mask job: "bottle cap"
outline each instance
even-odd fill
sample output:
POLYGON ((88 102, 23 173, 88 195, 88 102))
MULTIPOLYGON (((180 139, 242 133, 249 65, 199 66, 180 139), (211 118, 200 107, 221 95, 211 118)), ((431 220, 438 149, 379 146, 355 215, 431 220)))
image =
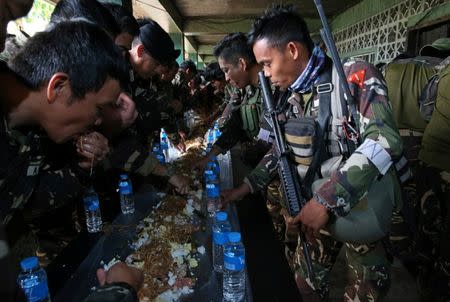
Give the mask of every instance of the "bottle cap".
POLYGON ((120 179, 123 180, 127 180, 128 179, 128 175, 126 174, 120 174, 120 179))
POLYGON ((219 221, 225 221, 227 220, 227 216, 228 216, 226 212, 217 212, 216 215, 216 220, 219 221))
POLYGON ((240 242, 241 238, 241 234, 238 232, 230 232, 228 235, 228 237, 229 241, 233 243, 240 242))
POLYGON ((23 259, 20 263, 21 267, 23 271, 28 271, 33 269, 37 267, 38 265, 38 258, 36 257, 30 257, 23 259))

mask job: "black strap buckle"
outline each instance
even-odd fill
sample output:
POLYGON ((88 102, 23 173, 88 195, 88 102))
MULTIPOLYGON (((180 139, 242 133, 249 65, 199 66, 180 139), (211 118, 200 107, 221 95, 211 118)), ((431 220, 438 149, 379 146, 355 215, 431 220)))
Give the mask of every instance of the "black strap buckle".
POLYGON ((322 83, 324 84, 320 84, 315 87, 317 93, 319 94, 328 93, 332 92, 334 87, 332 83, 322 83))

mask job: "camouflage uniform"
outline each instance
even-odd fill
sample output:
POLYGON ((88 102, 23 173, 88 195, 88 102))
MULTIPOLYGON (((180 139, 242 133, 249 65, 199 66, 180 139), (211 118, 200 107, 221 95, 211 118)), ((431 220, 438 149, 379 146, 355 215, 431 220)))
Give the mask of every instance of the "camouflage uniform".
POLYGON ((140 78, 132 71, 130 71, 130 86, 129 91, 132 98, 136 105, 136 108, 138 112, 138 116, 134 124, 137 134, 144 144, 149 144, 156 132, 158 132, 161 127, 161 115, 159 111, 159 103, 161 98, 158 94, 157 88, 153 81, 150 79, 145 80, 140 78))
MULTIPOLYGON (((297 284, 302 292, 314 289, 324 300, 329 294, 329 274, 342 245, 344 245, 346 252, 347 263, 350 269, 350 279, 345 291, 344 301, 372 301, 380 299, 387 292, 390 282, 390 264, 386 257, 381 241, 365 244, 356 245, 338 241, 322 229, 320 237, 316 239, 317 245, 310 250, 316 277, 314 281, 307 279, 306 268, 300 243, 298 245, 294 261, 297 284)), ((359 60, 346 62, 343 67, 348 78, 359 80, 349 82, 350 88, 356 100, 359 117, 360 132, 362 140, 371 139, 378 142, 390 155, 392 159, 400 158, 402 151, 402 143, 393 119, 384 81, 382 75, 371 65, 359 60), (356 72, 360 77, 353 77, 356 72)), ((344 216, 353 208, 366 193, 371 185, 378 177, 380 173, 376 166, 361 153, 355 151, 346 161, 344 165, 331 174, 331 179, 323 184, 316 192, 318 201, 330 209, 329 216, 344 216)), ((277 165, 277 158, 272 149, 244 181, 254 191, 259 190, 269 183, 276 171, 277 165)), ((314 93, 312 98, 306 99, 306 97, 300 99, 304 115, 316 117, 319 103, 318 95, 314 93)), ((387 173, 394 180, 395 172, 392 166, 387 173)), ((332 151, 328 145, 327 152, 329 156, 337 156, 332 151)), ((396 194, 397 204, 401 203, 400 196, 396 194)), ((328 131, 327 136, 330 140, 332 133, 328 131)), ((292 107, 285 112, 289 116, 292 107)))
POLYGON ((182 71, 178 71, 178 72, 172 82, 172 83, 174 87, 175 95, 177 95, 185 108, 192 108, 195 104, 193 99, 190 94, 190 90, 188 84, 185 73, 182 71))
POLYGON ((438 58, 428 57, 417 57, 412 59, 396 61, 386 66, 386 77, 390 99, 393 99, 396 121, 400 128, 400 133, 404 141, 406 154, 413 172, 413 178, 402 187, 411 207, 410 211, 395 212, 390 240, 390 246, 392 253, 403 261, 409 271, 418 278, 420 292, 425 300, 446 301, 450 300, 450 261, 448 257, 450 250, 448 227, 449 227, 448 212, 450 196, 448 173, 450 169, 449 142, 448 137, 450 128, 448 122, 450 114, 448 104, 449 67, 442 68, 434 68, 438 65, 443 66, 448 65, 448 58, 444 61, 438 58), (435 108, 428 124, 419 111, 418 101, 428 82, 437 74, 439 78, 435 108), (428 65, 419 64, 426 61, 428 65))

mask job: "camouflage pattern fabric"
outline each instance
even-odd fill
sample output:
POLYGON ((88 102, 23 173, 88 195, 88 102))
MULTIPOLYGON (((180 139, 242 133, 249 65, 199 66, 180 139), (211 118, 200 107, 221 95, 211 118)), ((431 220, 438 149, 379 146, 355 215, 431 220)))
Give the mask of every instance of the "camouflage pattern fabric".
POLYGON ((164 96, 159 94, 156 84, 152 79, 145 80, 138 77, 131 70, 130 74, 134 74, 131 78, 130 89, 132 98, 136 104, 136 108, 138 112, 138 116, 135 122, 135 129, 139 137, 144 144, 148 144, 153 136, 155 132, 159 132, 161 125, 161 120, 160 103, 164 96))
MULTIPOLYGON (((222 130, 222 134, 215 144, 218 147, 222 150, 228 150, 232 148, 237 142, 242 141, 244 137, 248 140, 253 140, 255 136, 254 134, 255 132, 253 128, 252 131, 247 131, 244 127, 245 122, 243 120, 244 115, 236 108, 231 114, 230 118, 228 120, 225 124, 222 130)), ((255 88, 247 85, 239 108, 243 108, 249 103, 255 106, 262 106, 262 95, 259 88, 255 88)), ((258 118, 258 125, 259 123, 259 116, 258 118)), ((261 113, 261 110, 257 111, 261 113)))
POLYGON ((106 170, 113 168, 114 169, 119 169, 127 172, 139 174, 143 176, 147 176, 151 174, 159 162, 151 151, 150 144, 144 144, 136 135, 132 128, 126 130, 117 138, 112 141, 112 145, 110 153, 104 162, 102 167, 106 170))
POLYGON ((301 289, 305 287, 305 281, 314 292, 320 296, 321 300, 326 301, 328 297, 330 289, 330 282, 329 278, 331 270, 342 247, 344 248, 348 271, 348 282, 345 289, 343 301, 350 302, 362 301, 360 302, 378 301, 386 295, 390 286, 390 264, 385 255, 385 251, 381 242, 363 245, 356 245, 349 243, 344 243, 336 241, 327 231, 321 230, 320 235, 310 247, 310 253, 313 264, 313 268, 315 275, 315 279, 311 280, 307 278, 306 265, 303 254, 302 246, 299 238, 294 258, 295 277, 298 287, 301 289))
POLYGON ((190 94, 190 90, 188 85, 188 81, 186 79, 185 73, 182 71, 178 71, 178 72, 172 82, 174 89, 175 93, 186 108, 191 108, 195 106, 195 102, 191 96, 190 94))
MULTIPOLYGON (((338 242, 322 231, 322 235, 318 242, 318 248, 313 251, 313 264, 317 279, 314 285, 310 282, 306 284, 306 267, 302 261, 301 244, 297 245, 297 249, 294 258, 297 283, 301 292, 311 291, 311 287, 323 297, 327 297, 329 272, 336 258, 341 246, 345 246, 351 278, 346 289, 345 301, 375 301, 381 298, 389 287, 389 265, 381 242, 374 242, 366 246, 354 246, 344 242, 338 242)), ((353 74, 358 73, 358 80, 349 82, 350 89, 355 98, 359 115, 360 136, 362 141, 368 138, 378 142, 390 155, 394 160, 402 155, 402 143, 392 115, 391 107, 388 101, 385 82, 381 74, 372 65, 360 60, 347 62, 344 66, 344 71, 350 80, 353 74)), ((376 167, 361 153, 354 152, 346 161, 343 166, 331 175, 331 180, 327 182, 318 189, 317 193, 323 203, 335 214, 344 215, 350 211, 366 193, 372 183, 376 180, 380 173, 376 167)), ((272 148, 257 166, 244 180, 250 187, 253 192, 264 188, 271 180, 276 173, 277 163, 277 158, 272 148)), ((305 116, 316 116, 319 103, 318 97, 315 93, 312 98, 307 98, 302 108, 305 116)), ((401 200, 397 200, 397 206, 401 205, 401 200)), ((327 154, 331 157, 340 154, 327 154)), ((395 173, 392 168, 389 173, 395 173)), ((286 116, 290 114, 288 110, 286 116)))

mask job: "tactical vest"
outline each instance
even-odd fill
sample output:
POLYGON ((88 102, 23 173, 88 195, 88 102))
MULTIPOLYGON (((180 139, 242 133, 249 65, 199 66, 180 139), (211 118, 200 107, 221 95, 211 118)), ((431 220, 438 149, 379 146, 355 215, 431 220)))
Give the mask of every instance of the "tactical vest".
POLYGON ((259 131, 260 118, 262 110, 262 104, 261 93, 260 89, 254 88, 250 86, 247 86, 245 95, 240 106, 240 110, 242 122, 242 128, 247 134, 249 138, 253 138, 257 136, 259 131))
MULTIPOLYGON (((308 188, 311 195, 330 177, 332 173, 343 167, 345 161, 355 150, 356 144, 348 135, 350 125, 346 125, 343 117, 348 115, 352 109, 343 100, 336 70, 333 66, 332 72, 327 75, 328 79, 324 79, 316 86, 314 95, 303 99, 299 105, 291 98, 287 101, 291 104, 287 116, 287 121, 284 127, 286 140, 292 151, 303 186, 308 188), (312 114, 305 117, 303 112, 312 114), (310 166, 315 167, 309 170, 310 166)), ((395 206, 399 206, 400 200, 400 191, 398 179, 395 173, 391 171, 382 176, 369 187, 367 194, 363 196, 356 206, 345 217, 335 217, 327 224, 326 228, 334 238, 340 241, 362 244, 374 242, 385 237, 390 228, 392 213, 395 206)))
POLYGON ((440 79, 438 84, 436 101, 430 121, 425 130, 419 155, 419 159, 427 164, 444 171, 450 171, 450 92, 449 88, 450 84, 450 65, 447 65, 439 74, 440 79))
POLYGON ((426 88, 427 84, 437 75, 438 71, 436 68, 442 61, 442 59, 431 57, 416 57, 414 58, 404 59, 393 62, 385 66, 385 77, 388 89, 388 96, 393 108, 394 117, 399 129, 407 129, 423 133, 427 125, 427 121, 421 113, 420 100, 429 99, 432 85, 428 88, 428 93, 426 88))

